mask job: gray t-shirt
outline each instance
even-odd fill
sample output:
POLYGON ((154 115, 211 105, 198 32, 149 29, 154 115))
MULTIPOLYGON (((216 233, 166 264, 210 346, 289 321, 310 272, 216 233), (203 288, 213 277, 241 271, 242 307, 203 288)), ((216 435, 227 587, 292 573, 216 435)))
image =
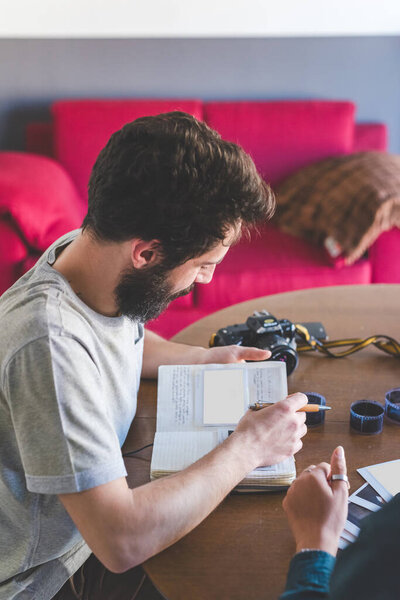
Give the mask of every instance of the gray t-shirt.
POLYGON ((120 449, 124 441, 135 413, 143 353, 143 326, 124 317, 109 318, 96 313, 80 300, 64 277, 51 267, 59 251, 74 239, 78 232, 71 232, 51 246, 34 267, 9 289, 0 300, 0 600, 49 600, 86 559, 91 552, 56 495, 82 491, 127 475, 120 449))

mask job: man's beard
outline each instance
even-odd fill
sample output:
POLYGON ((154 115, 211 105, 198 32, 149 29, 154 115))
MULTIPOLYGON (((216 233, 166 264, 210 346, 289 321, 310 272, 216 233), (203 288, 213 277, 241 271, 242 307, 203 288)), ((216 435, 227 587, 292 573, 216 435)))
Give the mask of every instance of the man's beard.
POLYGON ((123 272, 119 283, 115 289, 115 296, 119 312, 133 320, 144 323, 148 321, 156 318, 166 309, 170 302, 179 297, 190 293, 194 287, 194 284, 178 292, 172 293, 172 286, 168 279, 168 275, 170 270, 161 265, 156 265, 147 269, 139 270, 132 268, 123 272))

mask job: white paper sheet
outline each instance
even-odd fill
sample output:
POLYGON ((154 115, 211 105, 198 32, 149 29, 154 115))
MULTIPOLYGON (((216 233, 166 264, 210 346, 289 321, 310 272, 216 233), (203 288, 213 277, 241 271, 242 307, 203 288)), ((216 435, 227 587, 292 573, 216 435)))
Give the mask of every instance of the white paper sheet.
POLYGON ((357 470, 360 474, 381 496, 387 503, 395 495, 400 492, 400 459, 390 461, 373 465, 359 469, 357 470))

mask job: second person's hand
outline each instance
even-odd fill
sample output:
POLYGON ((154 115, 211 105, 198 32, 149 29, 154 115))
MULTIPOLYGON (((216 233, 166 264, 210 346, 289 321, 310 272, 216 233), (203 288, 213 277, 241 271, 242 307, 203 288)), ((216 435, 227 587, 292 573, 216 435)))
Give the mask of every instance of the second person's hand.
POLYGON ((343 447, 339 446, 332 453, 330 465, 324 462, 317 465, 311 465, 301 473, 289 489, 283 502, 283 506, 296 541, 296 551, 307 549, 318 549, 323 550, 331 554, 336 555, 340 535, 343 529, 347 515, 348 487, 346 480, 331 480, 333 474, 346 476, 347 470, 343 447))

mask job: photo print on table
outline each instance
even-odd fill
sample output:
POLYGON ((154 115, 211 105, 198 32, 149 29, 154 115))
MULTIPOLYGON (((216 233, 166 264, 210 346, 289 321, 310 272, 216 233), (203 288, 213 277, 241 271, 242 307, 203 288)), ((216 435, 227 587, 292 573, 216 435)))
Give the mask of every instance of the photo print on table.
POLYGON ((393 496, 400 492, 400 459, 389 461, 357 469, 358 473, 379 493, 386 502, 390 501, 393 496))
POLYGON ((353 503, 354 502, 348 502, 348 513, 347 518, 344 529, 348 531, 356 536, 359 534, 362 520, 373 513, 366 508, 353 503))
POLYGON ((353 503, 363 507, 371 511, 375 512, 379 510, 386 504, 385 500, 382 497, 369 483, 365 483, 349 497, 349 501, 353 503))

